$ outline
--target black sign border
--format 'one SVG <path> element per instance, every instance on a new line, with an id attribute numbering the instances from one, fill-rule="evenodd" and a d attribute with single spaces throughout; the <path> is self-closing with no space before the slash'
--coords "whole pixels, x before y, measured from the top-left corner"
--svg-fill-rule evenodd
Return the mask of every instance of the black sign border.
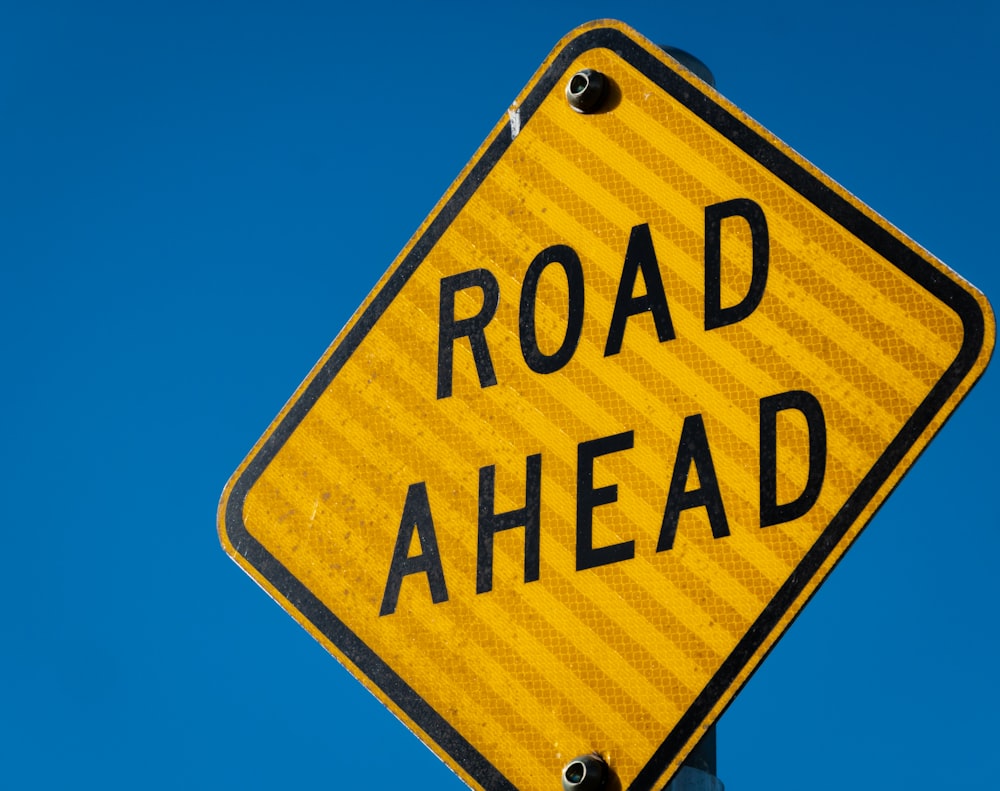
<path id="1" fill-rule="evenodd" d="M 985 340 L 985 317 L 972 294 L 724 106 L 701 91 L 617 28 L 599 27 L 584 30 L 566 43 L 519 106 L 522 129 L 552 89 L 560 89 L 569 65 L 588 49 L 610 49 L 776 176 L 949 307 L 961 318 L 965 334 L 960 352 L 753 625 L 634 780 L 626 791 L 650 791 L 742 672 L 864 510 L 975 365 Z M 224 510 L 224 525 L 232 546 L 351 662 L 479 784 L 490 791 L 518 791 L 513 784 L 249 533 L 242 519 L 243 503 L 253 485 L 494 167 L 514 139 L 508 123 L 498 133 L 365 310 L 293 404 L 234 483 Z"/>

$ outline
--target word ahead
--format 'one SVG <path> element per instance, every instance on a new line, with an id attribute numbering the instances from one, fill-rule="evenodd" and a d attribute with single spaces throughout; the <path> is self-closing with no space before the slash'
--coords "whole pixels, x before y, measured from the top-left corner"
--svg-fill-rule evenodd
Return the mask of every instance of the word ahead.
<path id="1" fill-rule="evenodd" d="M 822 409 L 816 397 L 804 391 L 789 391 L 760 400 L 760 528 L 793 520 L 807 513 L 821 493 L 826 464 L 826 428 Z M 702 415 L 696 414 L 684 419 L 664 508 L 656 550 L 660 552 L 673 548 L 681 513 L 694 508 L 706 508 L 713 537 L 717 539 L 731 534 Z M 542 453 L 526 457 L 525 507 L 498 514 L 494 510 L 496 470 L 494 464 L 479 469 L 477 584 L 476 594 L 492 591 L 494 534 L 517 527 L 524 527 L 524 582 L 539 580 L 541 517 Z M 413 483 L 408 489 L 379 615 L 395 613 L 403 578 L 410 575 L 425 574 L 434 604 L 449 600 L 426 482 Z M 594 464 L 598 458 L 634 448 L 633 430 L 580 443 L 577 449 L 576 503 L 576 571 L 580 571 L 633 558 L 636 550 L 632 540 L 599 547 L 593 546 L 593 510 L 617 502 L 617 484 L 594 487 Z M 805 488 L 794 500 L 779 504 L 777 494 L 778 413 L 795 409 L 805 417 L 809 432 L 809 470 Z M 420 539 L 421 555 L 407 556 L 415 532 Z M 695 469 L 698 485 L 689 490 L 690 470 Z"/>

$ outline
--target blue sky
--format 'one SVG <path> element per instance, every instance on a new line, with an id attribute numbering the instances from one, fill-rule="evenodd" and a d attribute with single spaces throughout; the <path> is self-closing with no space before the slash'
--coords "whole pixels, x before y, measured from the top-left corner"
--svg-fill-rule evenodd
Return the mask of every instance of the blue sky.
<path id="1" fill-rule="evenodd" d="M 995 245 L 997 10 L 988 2 L 922 3 L 531 3 L 516 1 L 493 6 L 451 3 L 343 8 L 321 3 L 41 3 L 5 8 L 0 32 L 0 335 L 5 363 L 4 548 L 0 766 L 10 788 L 349 787 L 457 790 L 465 786 L 227 558 L 217 542 L 214 511 L 226 480 L 558 40 L 578 24 L 605 16 L 621 19 L 652 39 L 686 48 L 711 66 L 721 93 L 995 300 L 1000 291 Z M 998 632 L 996 574 L 1000 521 L 995 503 L 998 376 L 991 368 L 719 722 L 719 775 L 729 789 L 939 788 L 987 785 L 995 764 Z"/>

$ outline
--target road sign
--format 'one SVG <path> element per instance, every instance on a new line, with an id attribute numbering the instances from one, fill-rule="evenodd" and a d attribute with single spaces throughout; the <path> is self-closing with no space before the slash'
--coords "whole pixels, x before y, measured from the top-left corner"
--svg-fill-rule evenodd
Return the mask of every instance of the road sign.
<path id="1" fill-rule="evenodd" d="M 607 759 L 623 789 L 658 789 L 716 719 L 985 368 L 996 335 L 992 314 L 983 296 L 648 42 L 620 23 L 600 22 L 577 29 L 560 43 L 229 482 L 220 507 L 221 541 L 236 561 L 469 784 L 486 789 L 551 790 L 568 760 L 596 750 Z"/>

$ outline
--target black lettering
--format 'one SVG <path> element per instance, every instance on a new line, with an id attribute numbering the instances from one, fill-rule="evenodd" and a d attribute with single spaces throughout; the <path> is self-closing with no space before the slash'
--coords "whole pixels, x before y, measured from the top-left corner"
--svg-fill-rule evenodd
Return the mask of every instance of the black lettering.
<path id="1" fill-rule="evenodd" d="M 764 294 L 769 264 L 769 239 L 768 228 L 763 210 L 757 203 L 744 197 L 708 206 L 705 210 L 705 284 L 704 303 L 705 311 L 704 326 L 707 331 L 736 323 L 748 317 L 758 306 Z M 749 289 L 745 297 L 737 304 L 723 308 L 721 302 L 721 228 L 723 219 L 736 216 L 744 218 L 749 225 L 752 243 L 752 271 Z"/>
<path id="2" fill-rule="evenodd" d="M 435 604 L 449 600 L 425 483 L 411 484 L 408 490 L 379 615 L 383 616 L 395 613 L 403 577 L 421 572 L 427 575 L 432 600 Z M 423 554 L 408 558 L 408 553 L 414 531 L 417 533 Z"/>
<path id="3" fill-rule="evenodd" d="M 485 336 L 485 327 L 493 318 L 499 304 L 500 292 L 498 283 L 494 275 L 485 269 L 477 269 L 442 278 L 440 288 L 437 399 L 451 396 L 452 390 L 454 341 L 460 337 L 468 337 L 481 387 L 491 386 L 497 384 L 495 373 Z M 483 304 L 481 310 L 473 316 L 462 319 L 455 319 L 455 296 L 457 292 L 477 286 L 483 293 Z"/>
<path id="4" fill-rule="evenodd" d="M 519 320 L 519 334 L 523 358 L 530 369 L 536 373 L 547 374 L 557 371 L 566 365 L 573 356 L 581 336 L 584 317 L 584 282 L 582 268 L 579 257 L 573 249 L 565 245 L 556 245 L 547 248 L 539 253 L 528 267 L 521 290 Z M 560 347 L 551 355 L 544 354 L 538 346 L 535 319 L 535 305 L 540 277 L 545 268 L 554 263 L 559 264 L 565 272 L 568 288 L 568 308 L 566 332 Z"/>
<path id="5" fill-rule="evenodd" d="M 708 442 L 703 419 L 699 413 L 685 418 L 673 471 L 656 552 L 672 549 L 674 543 L 681 511 L 697 507 L 705 507 L 714 539 L 731 535 Z M 692 463 L 697 471 L 699 487 L 688 491 L 687 484 Z"/>
<path id="6" fill-rule="evenodd" d="M 620 353 L 628 318 L 643 312 L 651 312 L 659 340 L 663 342 L 675 338 L 674 331 L 648 223 L 632 227 L 604 353 L 605 358 Z M 638 296 L 633 295 L 636 278 L 640 268 L 645 282 L 646 293 Z"/>
<path id="7" fill-rule="evenodd" d="M 524 583 L 535 581 L 539 579 L 540 547 L 541 461 L 541 454 L 536 454 L 526 458 L 525 507 L 500 514 L 494 514 L 496 465 L 481 468 L 479 472 L 478 537 L 477 572 L 477 594 L 491 591 L 493 586 L 494 535 L 498 532 L 523 526 L 525 530 L 524 569 Z"/>
<path id="8" fill-rule="evenodd" d="M 594 461 L 597 457 L 632 448 L 634 441 L 634 431 L 627 431 L 619 434 L 581 443 L 578 447 L 576 551 L 576 567 L 578 571 L 634 558 L 634 540 L 597 548 L 593 547 L 593 508 L 617 501 L 617 484 L 594 488 L 593 483 Z"/>
<path id="9" fill-rule="evenodd" d="M 825 420 L 822 408 L 817 399 L 810 393 L 799 390 L 779 394 L 761 399 L 760 404 L 760 524 L 761 528 L 790 521 L 807 513 L 818 499 L 824 482 L 827 456 L 827 440 Z M 809 451 L 809 468 L 806 485 L 800 495 L 788 503 L 781 504 L 777 503 L 777 413 L 794 408 L 805 416 L 808 431 Z"/>

